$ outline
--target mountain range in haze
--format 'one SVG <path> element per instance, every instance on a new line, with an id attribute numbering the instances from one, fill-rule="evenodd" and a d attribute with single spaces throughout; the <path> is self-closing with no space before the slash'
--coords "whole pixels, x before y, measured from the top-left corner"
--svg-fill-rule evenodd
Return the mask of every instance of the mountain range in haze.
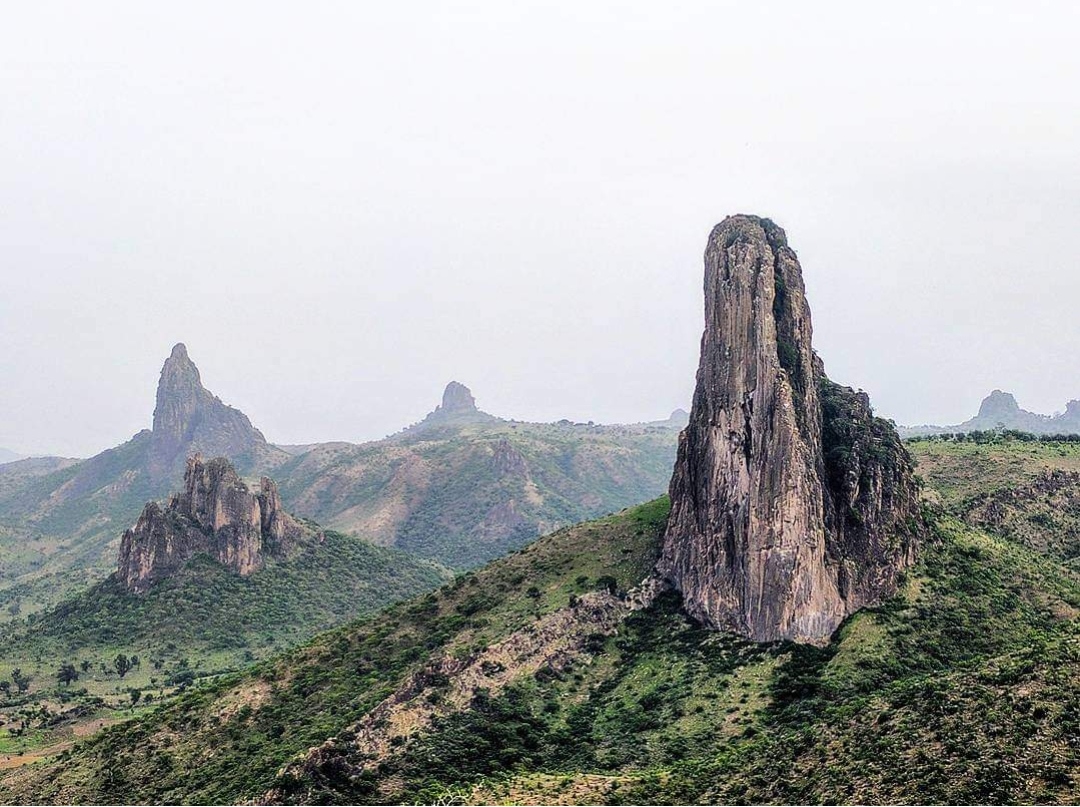
<path id="1" fill-rule="evenodd" d="M 146 501 L 162 498 L 180 485 L 189 455 L 226 456 L 242 477 L 274 476 L 292 510 L 331 529 L 401 549 L 451 568 L 469 568 L 516 548 L 545 531 L 650 499 L 665 490 L 685 412 L 655 423 L 608 425 L 561 422 L 546 424 L 507 421 L 480 410 L 467 386 L 451 381 L 440 404 L 425 419 L 384 440 L 361 444 L 337 442 L 283 448 L 271 444 L 246 416 L 207 390 L 184 344 L 177 344 L 162 367 L 151 427 L 126 442 L 83 461 L 57 458 L 24 459 L 0 465 L 0 548 L 16 548 L 0 570 L 0 602 L 17 600 L 25 613 L 56 602 L 104 577 L 113 565 L 121 532 L 133 524 Z"/>
<path id="2" fill-rule="evenodd" d="M 977 414 L 968 420 L 952 426 L 924 425 L 899 427 L 900 436 L 907 437 L 927 435 L 1008 429 L 1041 435 L 1068 434 L 1080 434 L 1080 400 L 1072 400 L 1067 403 L 1064 411 L 1053 415 L 1044 415 L 1022 409 L 1012 394 L 995 389 L 983 400 Z"/>

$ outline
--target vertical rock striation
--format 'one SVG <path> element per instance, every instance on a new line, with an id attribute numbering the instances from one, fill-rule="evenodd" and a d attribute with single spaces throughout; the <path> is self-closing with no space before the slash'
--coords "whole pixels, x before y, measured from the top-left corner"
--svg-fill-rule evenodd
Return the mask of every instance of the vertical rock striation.
<path id="1" fill-rule="evenodd" d="M 174 495 L 164 508 L 156 502 L 149 502 L 134 527 L 123 533 L 118 563 L 118 576 L 123 585 L 132 592 L 143 593 L 156 582 L 174 573 L 196 554 L 205 553 L 238 574 L 247 575 L 261 567 L 266 556 L 282 556 L 306 531 L 283 510 L 276 485 L 268 478 L 262 478 L 259 491 L 253 492 L 240 480 L 227 458 L 216 458 L 204 463 L 198 456 L 188 459 L 183 491 Z"/>
<path id="2" fill-rule="evenodd" d="M 683 432 L 670 489 L 672 509 L 657 572 L 683 594 L 686 610 L 708 626 L 731 630 L 758 641 L 825 642 L 846 615 L 895 591 L 898 572 L 911 562 L 922 523 L 911 461 L 890 423 L 873 417 L 866 395 L 831 383 L 812 347 L 812 326 L 799 263 L 782 229 L 766 219 L 736 215 L 724 220 L 711 233 L 705 255 L 705 323 L 697 382 L 689 424 Z"/>

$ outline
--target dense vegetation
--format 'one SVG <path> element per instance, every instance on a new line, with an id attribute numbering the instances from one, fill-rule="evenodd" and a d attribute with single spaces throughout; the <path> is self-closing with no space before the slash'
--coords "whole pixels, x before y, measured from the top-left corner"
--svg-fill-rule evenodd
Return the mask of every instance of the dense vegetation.
<path id="1" fill-rule="evenodd" d="M 510 422 L 488 417 L 480 422 L 447 423 L 433 429 L 414 429 L 386 440 L 359 445 L 339 443 L 319 445 L 272 470 L 288 510 L 340 531 L 383 545 L 396 545 L 416 555 L 462 571 L 519 548 L 543 532 L 649 500 L 665 490 L 674 460 L 677 428 L 666 423 L 619 426 L 569 423 L 538 424 Z M 106 577 L 113 568 L 120 534 L 135 521 L 147 500 L 167 496 L 180 480 L 151 484 L 145 471 L 133 471 L 145 464 L 149 431 L 81 463 L 33 459 L 0 467 L 0 622 L 10 617 L 9 608 L 25 615 L 56 605 Z M 251 458 L 231 457 L 244 474 L 252 470 Z M 500 450 L 514 455 L 510 463 L 500 463 Z"/>
<path id="2" fill-rule="evenodd" d="M 0 690 L 0 724 L 20 729 L 10 751 L 28 752 L 52 746 L 85 723 L 127 716 L 134 704 L 162 700 L 200 680 L 248 666 L 251 662 L 309 639 L 314 633 L 435 587 L 449 576 L 440 568 L 391 549 L 376 547 L 351 537 L 330 532 L 285 561 L 274 561 L 248 577 L 237 576 L 206 556 L 197 556 L 175 575 L 140 596 L 129 593 L 112 577 L 47 611 L 8 624 L 0 635 Z M 10 687 L 21 676 L 27 687 Z"/>
<path id="3" fill-rule="evenodd" d="M 251 670 L 204 685 L 142 719 L 104 732 L 98 738 L 46 768 L 28 767 L 11 773 L 3 797 L 17 798 L 13 792 L 34 792 L 34 799 L 132 802 L 165 801 L 236 802 L 272 787 L 279 768 L 291 758 L 359 718 L 385 697 L 404 674 L 437 649 L 463 649 L 486 643 L 533 622 L 538 616 L 566 606 L 570 597 L 609 584 L 623 591 L 643 579 L 655 560 L 659 533 L 668 511 L 664 500 L 609 519 L 561 531 L 474 574 L 466 574 L 434 594 L 402 604 L 357 625 L 325 633 L 311 644 Z"/>
<path id="4" fill-rule="evenodd" d="M 1069 469 L 1080 460 L 1080 445 L 1003 441 L 920 443 L 915 448 L 926 485 L 933 531 L 897 596 L 846 621 L 827 648 L 754 644 L 697 628 L 684 617 L 673 594 L 627 617 L 615 635 L 596 633 L 573 664 L 521 674 L 497 690 L 477 689 L 457 707 L 443 707 L 409 739 L 397 736 L 370 760 L 354 746 L 355 723 L 409 680 L 424 681 L 412 695 L 421 703 L 454 702 L 454 680 L 410 679 L 434 658 L 469 659 L 569 608 L 588 591 L 629 592 L 652 568 L 666 514 L 664 500 L 597 522 L 559 531 L 432 594 L 392 608 L 378 617 L 325 634 L 310 645 L 242 674 L 207 684 L 127 725 L 113 728 L 50 763 L 6 773 L 3 795 L 10 800 L 237 801 L 273 792 L 288 801 L 684 803 L 829 802 L 1009 803 L 1075 800 L 1080 754 L 1080 580 L 1074 567 L 1040 545 L 963 521 L 970 500 L 990 490 L 1029 485 L 1049 468 Z M 342 753 L 306 779 L 299 768 L 281 778 L 277 770 L 297 754 L 335 734 Z"/>
<path id="5" fill-rule="evenodd" d="M 142 654 L 146 657 L 224 651 L 263 655 L 269 650 L 281 650 L 328 627 L 433 588 L 446 579 L 444 570 L 391 549 L 377 547 L 331 530 L 287 560 L 270 560 L 266 567 L 245 578 L 231 572 L 207 556 L 197 556 L 176 575 L 158 583 L 142 596 L 129 593 L 112 577 L 47 612 L 8 626 L 0 639 L 0 659 L 9 660 L 64 656 L 75 658 L 118 649 Z"/>

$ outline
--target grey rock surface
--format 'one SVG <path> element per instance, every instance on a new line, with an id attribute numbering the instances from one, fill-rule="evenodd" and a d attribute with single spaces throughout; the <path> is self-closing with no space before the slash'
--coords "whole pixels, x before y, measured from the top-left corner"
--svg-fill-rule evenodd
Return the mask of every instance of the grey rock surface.
<path id="1" fill-rule="evenodd" d="M 895 592 L 898 573 L 912 562 L 922 523 L 911 461 L 890 423 L 872 416 L 867 395 L 830 383 L 812 347 L 812 326 L 799 262 L 782 229 L 766 219 L 733 215 L 713 229 L 705 254 L 705 324 L 697 382 L 689 424 L 682 434 L 670 491 L 672 508 L 657 573 L 681 592 L 687 611 L 703 623 L 760 641 L 826 642 L 846 616 Z"/>

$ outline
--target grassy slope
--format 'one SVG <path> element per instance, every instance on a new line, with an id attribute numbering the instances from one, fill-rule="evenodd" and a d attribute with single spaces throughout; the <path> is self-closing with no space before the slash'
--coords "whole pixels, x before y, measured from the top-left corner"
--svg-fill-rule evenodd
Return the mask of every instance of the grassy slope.
<path id="1" fill-rule="evenodd" d="M 954 508 L 978 495 L 1031 483 L 1047 468 L 1080 471 L 1080 443 L 1049 443 L 1000 440 L 987 443 L 931 441 L 913 442 L 906 444 L 918 463 L 917 473 L 929 483 L 930 489 L 938 494 L 943 505 L 948 508 Z"/>
<path id="2" fill-rule="evenodd" d="M 34 619 L 9 626 L 0 637 L 0 674 L 5 678 L 10 667 L 19 665 L 42 680 L 51 676 L 61 662 L 87 660 L 110 663 L 119 651 L 144 658 L 196 662 L 200 656 L 213 656 L 217 665 L 231 666 L 290 647 L 331 626 L 433 588 L 446 579 L 446 573 L 432 564 L 331 531 L 286 561 L 273 561 L 247 578 L 231 573 L 208 557 L 196 557 L 182 571 L 139 597 L 126 592 L 112 577 Z"/>
<path id="3" fill-rule="evenodd" d="M 318 631 L 382 608 L 389 603 L 433 589 L 448 578 L 445 570 L 394 550 L 373 546 L 351 537 L 329 531 L 321 543 L 313 543 L 285 562 L 274 561 L 247 578 L 233 574 L 207 557 L 194 558 L 180 573 L 140 596 L 131 595 L 110 578 L 45 613 L 8 625 L 0 636 L 0 679 L 8 680 L 15 667 L 32 677 L 29 692 L 0 697 L 0 726 L 7 726 L 11 749 L 26 753 L 55 744 L 90 720 L 129 718 L 132 689 L 157 700 L 174 695 L 178 685 L 242 668 L 253 661 L 310 639 Z M 141 658 L 139 666 L 120 677 L 113 662 L 120 653 Z M 57 682 L 56 673 L 65 662 L 76 666 L 80 679 L 66 686 Z M 32 731 L 10 734 L 29 716 Z"/>
<path id="4" fill-rule="evenodd" d="M 295 511 L 329 526 L 398 547 L 458 569 L 472 568 L 513 551 L 544 532 L 652 499 L 666 489 L 675 455 L 677 430 L 660 425 L 598 426 L 565 423 L 543 424 L 497 421 L 480 424 L 469 423 L 402 435 L 367 445 L 336 444 L 321 446 L 292 460 L 279 473 L 283 496 Z M 503 469 L 494 459 L 499 445 L 505 443 L 524 460 L 525 473 Z"/>
<path id="5" fill-rule="evenodd" d="M 172 801 L 235 802 L 267 790 L 284 762 L 353 722 L 392 691 L 399 680 L 435 650 L 472 648 L 534 621 L 537 616 L 565 606 L 570 596 L 597 587 L 599 578 L 610 574 L 623 589 L 634 585 L 646 575 L 656 555 L 658 534 L 666 517 L 666 503 L 661 501 L 597 522 L 559 531 L 518 553 L 461 578 L 434 594 L 400 605 L 357 625 L 323 634 L 310 645 L 258 666 L 251 672 L 205 686 L 139 721 L 114 728 L 50 765 L 12 771 L 0 798 L 18 800 L 18 792 L 39 801 Z"/>
<path id="6" fill-rule="evenodd" d="M 565 671 L 525 676 L 492 698 L 476 691 L 470 708 L 441 718 L 360 778 L 321 781 L 286 792 L 315 801 L 373 801 L 698 802 L 951 802 L 1076 801 L 1080 763 L 1080 582 L 1066 563 L 942 513 L 935 517 L 934 536 L 896 598 L 847 620 L 829 647 L 757 646 L 691 626 L 670 596 L 627 620 L 616 636 L 594 642 L 590 658 Z M 667 505 L 662 500 L 599 522 L 560 531 L 433 594 L 396 607 L 367 622 L 337 630 L 255 671 L 207 686 L 131 724 L 114 728 L 55 762 L 8 773 L 0 795 L 12 800 L 231 801 L 259 796 L 274 782 L 277 769 L 299 751 L 347 728 L 435 653 L 472 654 L 566 604 L 570 596 L 596 587 L 607 574 L 623 589 L 643 578 L 655 556 Z M 1053 445 L 1016 462 L 1014 445 L 946 447 L 930 456 L 920 448 L 920 472 L 942 500 L 953 503 L 997 484 L 1025 483 L 1047 464 L 1072 461 Z"/>

